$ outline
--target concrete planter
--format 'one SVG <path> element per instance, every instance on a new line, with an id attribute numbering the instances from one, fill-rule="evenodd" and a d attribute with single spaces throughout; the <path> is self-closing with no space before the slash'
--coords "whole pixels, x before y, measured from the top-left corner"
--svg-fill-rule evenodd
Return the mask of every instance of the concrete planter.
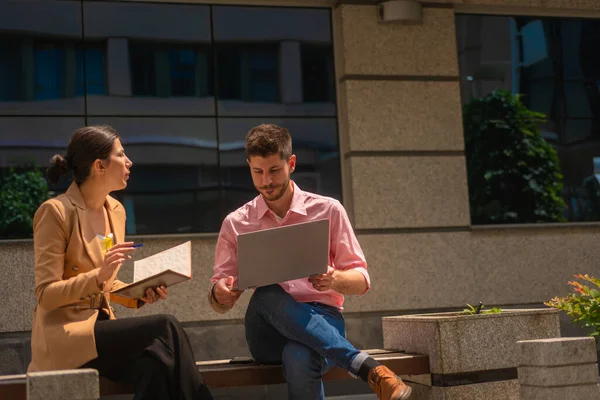
<path id="1" fill-rule="evenodd" d="M 395 348 L 411 353 L 425 354 L 429 356 L 431 374 L 427 376 L 402 376 L 413 388 L 413 395 L 410 399 L 421 400 L 471 400 L 476 399 L 497 400 L 519 400 L 519 385 L 517 379 L 517 341 L 522 340 L 560 337 L 558 310 L 551 309 L 523 309 L 521 310 L 506 310 L 498 314 L 465 315 L 459 312 L 400 316 L 383 318 L 384 348 Z"/>
<path id="2" fill-rule="evenodd" d="M 467 372 L 496 370 L 517 367 L 516 342 L 520 340 L 551 338 L 560 337 L 559 312 L 553 309 L 520 309 L 518 310 L 506 310 L 498 314 L 465 315 L 460 312 L 383 317 L 384 348 L 395 348 L 412 353 L 428 354 L 430 359 L 430 370 L 432 374 L 458 374 Z"/>

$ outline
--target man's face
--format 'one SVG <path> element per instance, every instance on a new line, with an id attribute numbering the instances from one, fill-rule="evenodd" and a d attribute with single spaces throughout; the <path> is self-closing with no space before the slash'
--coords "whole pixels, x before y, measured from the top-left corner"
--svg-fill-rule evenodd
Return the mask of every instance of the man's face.
<path id="1" fill-rule="evenodd" d="M 295 169 L 296 156 L 292 155 L 288 161 L 281 159 L 279 154 L 274 154 L 266 157 L 256 156 L 252 156 L 247 161 L 249 165 L 254 186 L 267 201 L 275 201 L 281 198 L 285 193 L 289 185 L 291 172 Z"/>

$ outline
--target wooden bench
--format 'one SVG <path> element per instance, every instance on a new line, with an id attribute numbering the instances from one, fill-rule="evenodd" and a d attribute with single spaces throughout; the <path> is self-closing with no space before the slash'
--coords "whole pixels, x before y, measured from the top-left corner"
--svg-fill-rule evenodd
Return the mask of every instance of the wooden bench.
<path id="1" fill-rule="evenodd" d="M 207 361 L 197 362 L 198 369 L 202 374 L 207 385 L 211 388 L 240 387 L 285 383 L 281 365 L 261 365 L 254 363 L 243 364 L 233 363 L 229 360 Z M 387 366 L 398 375 L 420 375 L 429 373 L 429 356 L 409 354 L 395 350 L 366 350 L 380 363 Z M 26 374 L 19 375 L 0 376 L 0 399 L 26 400 Z M 100 377 L 100 391 L 102 396 L 132 393 L 132 388 L 127 385 L 117 383 Z M 348 372 L 335 366 L 323 377 L 324 381 L 332 381 L 352 379 Z"/>

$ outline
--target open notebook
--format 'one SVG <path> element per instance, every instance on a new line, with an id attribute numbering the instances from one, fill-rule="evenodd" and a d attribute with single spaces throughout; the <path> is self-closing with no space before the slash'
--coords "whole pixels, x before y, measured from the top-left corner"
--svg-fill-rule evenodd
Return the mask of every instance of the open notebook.
<path id="1" fill-rule="evenodd" d="M 192 278 L 191 246 L 191 242 L 189 241 L 182 244 L 145 258 L 134 262 L 134 282 L 111 292 L 124 297 L 133 298 L 140 298 L 144 296 L 147 288 L 153 288 L 159 286 L 164 286 L 169 287 Z"/>

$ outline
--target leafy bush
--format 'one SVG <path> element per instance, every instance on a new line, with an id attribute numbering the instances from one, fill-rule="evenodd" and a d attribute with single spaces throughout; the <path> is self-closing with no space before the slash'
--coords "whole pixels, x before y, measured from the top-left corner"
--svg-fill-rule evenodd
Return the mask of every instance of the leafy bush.
<path id="1" fill-rule="evenodd" d="M 32 236 L 32 231 L 33 217 L 37 209 L 49 196 L 48 185 L 42 174 L 37 168 L 26 172 L 18 172 L 11 170 L 7 176 L 0 181 L 0 237 L 9 238 L 23 238 Z"/>
<path id="2" fill-rule="evenodd" d="M 471 220 L 473 224 L 524 223 L 563 221 L 564 200 L 561 195 L 563 178 L 557 153 L 544 139 L 539 132 L 538 123 L 544 119 L 544 115 L 527 109 L 522 103 L 519 96 L 503 90 L 497 90 L 485 97 L 476 99 L 464 106 L 464 120 Z"/>
<path id="3" fill-rule="evenodd" d="M 576 281 L 571 281 L 567 282 L 574 288 L 574 293 L 570 293 L 565 297 L 556 297 L 543 304 L 564 311 L 570 316 L 573 323 L 580 323 L 585 327 L 594 329 L 589 336 L 600 336 L 600 280 L 588 275 L 577 274 L 575 278 L 581 279 L 591 283 L 595 286 L 593 287 L 588 286 Z"/>

